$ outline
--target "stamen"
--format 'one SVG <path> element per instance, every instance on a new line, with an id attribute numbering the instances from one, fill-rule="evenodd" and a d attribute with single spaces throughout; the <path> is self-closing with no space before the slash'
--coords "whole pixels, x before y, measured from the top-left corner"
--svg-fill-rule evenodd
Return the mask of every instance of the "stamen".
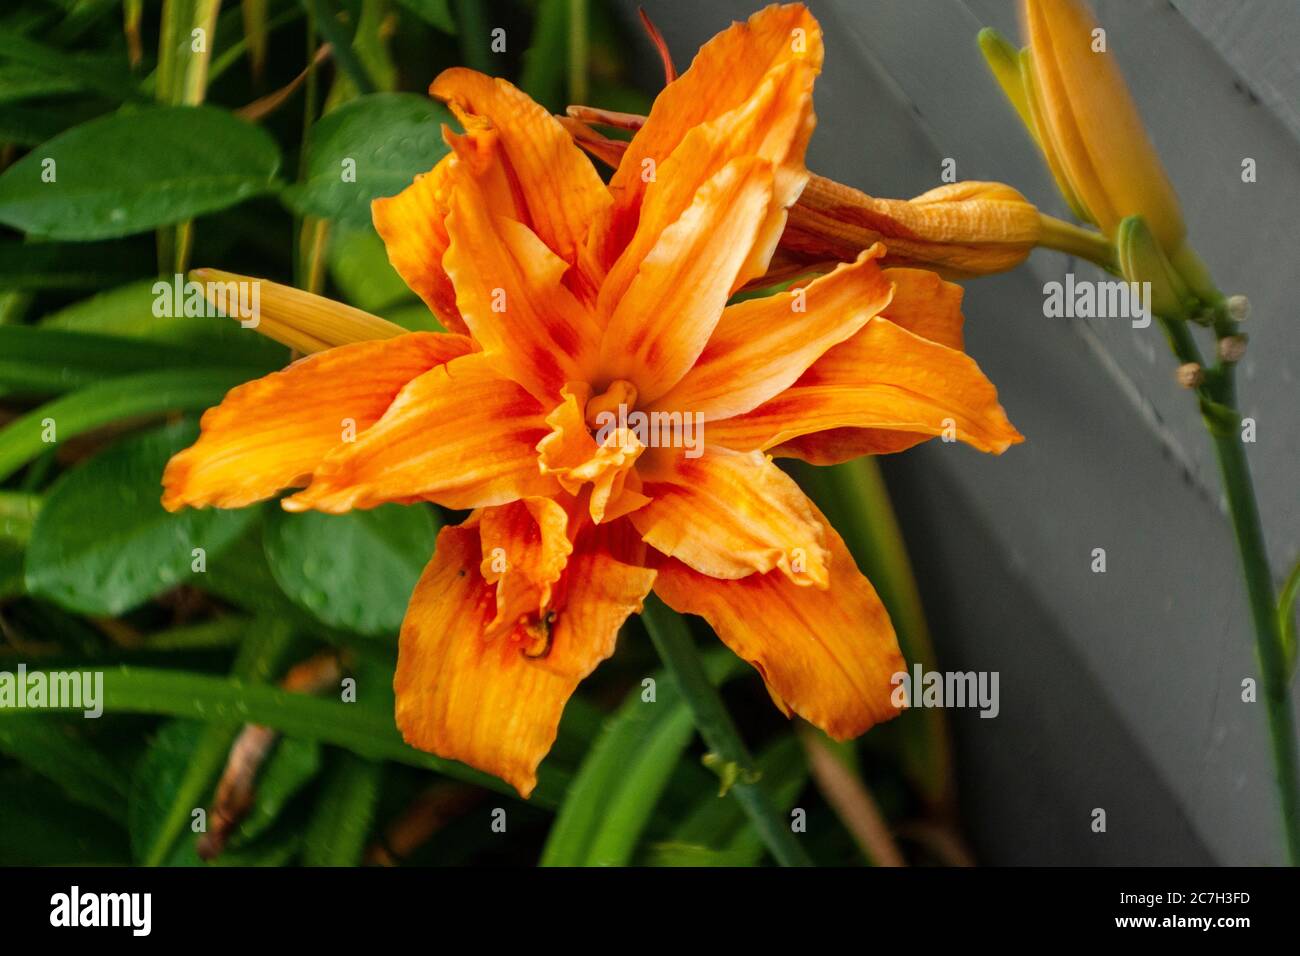
<path id="1" fill-rule="evenodd" d="M 669 84 L 675 81 L 677 74 L 666 43 L 662 35 L 643 8 L 638 6 L 638 12 L 651 41 L 656 48 L 662 61 L 665 75 L 665 83 Z"/>

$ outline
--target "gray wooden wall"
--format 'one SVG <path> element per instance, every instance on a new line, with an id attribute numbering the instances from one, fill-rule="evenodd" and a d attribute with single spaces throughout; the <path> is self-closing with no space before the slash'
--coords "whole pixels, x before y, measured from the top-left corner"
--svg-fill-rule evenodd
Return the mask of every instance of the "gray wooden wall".
<path id="1" fill-rule="evenodd" d="M 1096 278 L 1086 264 L 1041 250 L 1013 274 L 966 283 L 967 347 L 999 388 L 1004 407 L 1029 440 L 999 458 L 935 442 L 885 462 L 945 668 L 1000 671 L 1002 712 L 994 721 L 954 712 L 964 819 L 980 858 L 987 863 L 1278 863 L 1282 858 L 1262 705 L 1241 702 L 1241 679 L 1257 676 L 1247 612 L 1209 443 L 1189 395 L 1173 383 L 1174 362 L 1156 326 L 1134 330 L 1127 321 L 1050 319 L 1043 316 L 1043 284 L 1068 272 Z M 1094 4 L 1184 204 L 1191 235 L 1224 291 L 1248 293 L 1255 307 L 1240 382 L 1243 410 L 1258 421 L 1258 443 L 1248 446 L 1278 577 L 1300 556 L 1300 400 L 1300 3 L 1284 0 L 1100 0 Z M 826 67 L 817 87 L 818 130 L 808 155 L 810 168 L 878 195 L 908 197 L 938 184 L 942 159 L 955 158 L 959 178 L 1006 180 L 1054 215 L 1068 215 L 1028 137 L 984 68 L 974 37 L 984 24 L 1016 36 L 1015 8 L 1011 0 L 812 0 L 826 38 Z M 706 37 L 761 5 L 753 0 L 641 0 L 664 33 L 681 69 Z M 1091 551 L 1106 548 L 1108 573 L 1091 573 Z M 1241 182 L 1242 158 L 1256 159 L 1258 182 Z M 1107 809 L 1107 833 L 1089 829 L 1094 807 Z M 647 85 L 657 84 L 657 63 L 646 53 L 642 66 Z M 623 15 L 633 21 L 637 0 L 620 0 Z"/>

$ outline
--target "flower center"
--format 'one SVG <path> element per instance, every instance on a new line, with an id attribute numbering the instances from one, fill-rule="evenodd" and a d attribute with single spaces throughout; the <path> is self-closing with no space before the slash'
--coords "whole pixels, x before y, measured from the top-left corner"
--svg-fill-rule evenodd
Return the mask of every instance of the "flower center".
<path id="1" fill-rule="evenodd" d="M 602 422 L 599 417 L 603 413 L 610 413 L 617 417 L 621 406 L 626 411 L 634 409 L 638 394 L 636 388 L 631 382 L 624 380 L 614 380 L 605 391 L 588 400 L 584 413 L 585 422 L 589 428 L 596 429 Z"/>

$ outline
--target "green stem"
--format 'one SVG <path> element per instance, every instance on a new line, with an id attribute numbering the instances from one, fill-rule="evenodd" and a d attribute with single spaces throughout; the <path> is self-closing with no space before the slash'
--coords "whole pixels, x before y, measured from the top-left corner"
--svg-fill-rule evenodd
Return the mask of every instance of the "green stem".
<path id="1" fill-rule="evenodd" d="M 1292 866 L 1300 862 L 1300 781 L 1297 764 L 1297 743 L 1289 693 L 1289 674 L 1276 605 L 1273 584 L 1257 502 L 1244 446 L 1237 432 L 1212 427 L 1211 431 L 1227 497 L 1255 630 L 1256 652 L 1262 676 L 1263 692 L 1272 747 L 1276 782 L 1281 806 L 1288 861 Z M 1230 377 L 1225 381 L 1222 403 L 1235 409 Z"/>
<path id="2" fill-rule="evenodd" d="M 759 785 L 757 764 L 745 745 L 716 688 L 709 679 L 683 620 L 652 595 L 646 602 L 642 620 L 665 666 L 675 680 L 690 710 L 696 727 L 706 744 L 722 761 L 734 764 L 739 771 L 738 778 L 728 792 L 734 795 L 772 855 L 782 866 L 809 866 L 813 864 L 765 789 Z"/>
<path id="3" fill-rule="evenodd" d="M 587 4 L 586 0 L 569 0 L 568 47 L 568 103 L 586 103 L 588 99 L 588 59 Z"/>
<path id="4" fill-rule="evenodd" d="M 1040 214 L 1041 233 L 1039 239 L 1039 245 L 1085 259 L 1112 273 L 1119 272 L 1113 244 L 1102 234 L 1093 230 L 1082 228 L 1060 219 L 1044 214 Z"/>
<path id="5" fill-rule="evenodd" d="M 340 68 L 353 82 L 359 93 L 364 95 L 376 92 L 377 87 L 355 52 L 350 38 L 346 34 L 335 17 L 334 5 L 326 0 L 304 0 L 308 12 L 314 16 L 316 28 L 331 46 L 334 59 Z M 309 50 L 308 57 L 313 52 Z"/>
<path id="6" fill-rule="evenodd" d="M 1254 628 L 1257 659 L 1260 667 L 1288 860 L 1292 866 L 1300 862 L 1300 781 L 1297 776 L 1297 743 L 1289 696 L 1290 675 L 1259 512 L 1249 466 L 1239 432 L 1233 365 L 1222 363 L 1208 373 L 1205 385 L 1199 390 L 1206 426 L 1211 434 L 1228 503 Z M 1201 354 L 1185 322 L 1160 318 L 1178 361 L 1203 365 Z M 1229 422 L 1209 413 L 1206 402 L 1228 413 Z"/>

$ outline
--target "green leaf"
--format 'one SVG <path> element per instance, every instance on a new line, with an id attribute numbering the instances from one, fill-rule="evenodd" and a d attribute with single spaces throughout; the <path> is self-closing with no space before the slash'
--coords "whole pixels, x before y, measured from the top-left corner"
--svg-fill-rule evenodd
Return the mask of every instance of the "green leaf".
<path id="1" fill-rule="evenodd" d="M 440 104 L 424 96 L 407 93 L 379 93 L 360 97 L 325 116 L 315 124 L 308 137 L 305 181 L 283 190 L 282 197 L 295 212 L 360 226 L 370 224 L 370 201 L 395 194 L 409 186 L 417 174 L 428 172 L 448 150 L 442 139 L 441 124 L 455 122 L 450 113 Z M 352 167 L 355 163 L 355 182 L 344 176 Z"/>
<path id="2" fill-rule="evenodd" d="M 13 32 L 3 31 L 0 35 L 0 57 L 29 68 L 42 74 L 67 81 L 86 91 L 123 100 L 142 99 L 143 95 L 124 69 L 120 57 L 106 57 L 98 54 L 77 54 L 65 52 Z"/>
<path id="3" fill-rule="evenodd" d="M 186 346 L 211 356 L 210 365 L 226 362 L 231 364 L 256 366 L 268 370 L 284 365 L 287 357 L 285 347 L 225 317 L 155 316 L 153 307 L 158 295 L 157 280 L 145 280 L 124 285 L 79 301 L 45 317 L 38 323 L 41 328 L 100 334 L 130 340 L 144 340 Z"/>
<path id="4" fill-rule="evenodd" d="M 162 865 L 172 854 L 172 848 L 190 820 L 193 809 L 210 794 L 215 780 L 225 764 L 239 728 L 238 722 L 230 720 L 213 720 L 205 723 L 189 745 L 183 772 L 164 793 L 153 781 L 143 781 L 136 775 L 135 800 L 160 804 L 150 809 L 147 816 L 133 820 L 131 827 L 138 859 L 148 866 Z M 292 629 L 280 622 L 262 618 L 250 628 L 245 622 L 245 638 L 233 668 L 235 678 L 261 681 L 269 678 L 280 670 L 293 638 Z M 181 735 L 190 733 L 178 730 L 164 733 L 142 762 L 154 762 L 165 768 L 171 765 L 170 751 L 177 748 L 166 734 Z"/>
<path id="5" fill-rule="evenodd" d="M 427 24 L 445 33 L 453 35 L 456 33 L 456 25 L 450 9 L 448 0 L 398 0 L 402 5 L 415 14 Z"/>
<path id="6" fill-rule="evenodd" d="M 236 732 L 236 725 L 226 722 L 204 724 L 188 720 L 177 720 L 165 724 L 150 743 L 133 774 L 128 803 L 128 824 L 134 860 L 145 865 L 159 865 L 166 860 L 177 837 L 192 821 L 192 811 L 201 808 L 211 791 L 211 785 L 224 763 Z"/>
<path id="7" fill-rule="evenodd" d="M 236 838 L 231 846 L 246 847 L 269 830 L 284 809 L 320 772 L 322 762 L 320 745 L 316 742 L 288 738 L 279 740 L 256 779 L 254 805 L 236 829 Z"/>
<path id="8" fill-rule="evenodd" d="M 432 554 L 437 530 L 432 511 L 426 505 L 406 506 L 389 504 L 370 510 L 337 515 L 310 512 L 291 514 L 276 510 L 269 513 L 264 538 L 268 563 L 276 582 L 293 601 L 331 627 L 371 636 L 397 632 L 416 582 Z"/>
<path id="9" fill-rule="evenodd" d="M 737 801 L 717 798 L 715 791 L 702 798 L 665 841 L 653 844 L 648 849 L 646 863 L 657 866 L 754 866 L 763 858 L 765 847 L 759 835 L 749 825 Z M 796 738 L 786 734 L 757 757 L 757 765 L 763 780 L 772 792 L 774 803 L 781 812 L 788 814 L 807 783 L 809 774 L 803 751 Z"/>
<path id="10" fill-rule="evenodd" d="M 34 526 L 25 566 L 28 592 L 84 614 L 116 615 L 194 576 L 192 549 L 203 548 L 208 564 L 220 560 L 220 552 L 248 526 L 255 512 L 187 509 L 172 514 L 161 508 L 160 476 L 169 458 L 196 438 L 197 428 L 193 423 L 178 423 L 119 443 L 61 477 L 51 489 Z"/>
<path id="11" fill-rule="evenodd" d="M 181 368 L 219 365 L 224 357 L 219 351 L 88 333 L 15 325 L 0 327 L 0 385 L 17 391 L 56 394 L 121 375 L 148 371 L 157 368 Z M 229 364 L 250 379 L 274 370 L 276 362 L 244 364 L 237 355 Z"/>
<path id="12" fill-rule="evenodd" d="M 0 429 L 0 482 L 49 450 L 57 443 L 122 419 L 160 415 L 167 412 L 201 411 L 220 402 L 228 390 L 247 379 L 239 369 L 217 368 L 200 368 L 150 372 L 123 376 L 89 386 L 40 406 Z M 48 441 L 47 421 L 53 423 L 55 442 Z"/>
<path id="13" fill-rule="evenodd" d="M 4 793 L 4 806 L 0 816 L 0 866 L 123 865 L 131 861 L 125 832 L 99 813 L 67 800 L 59 790 L 25 768 L 0 768 L 0 793 Z"/>
<path id="14" fill-rule="evenodd" d="M 512 788 L 498 779 L 454 761 L 443 759 L 405 745 L 396 728 L 391 711 L 299 694 L 237 680 L 175 670 L 119 666 L 104 669 L 104 714 L 144 713 L 203 720 L 238 720 L 265 725 L 291 736 L 341 747 L 368 759 L 387 760 L 434 771 L 508 795 L 517 796 Z M 568 782 L 565 772 L 544 764 L 539 770 L 539 782 L 530 802 L 542 807 L 556 807 Z M 17 712 L 0 707 L 0 721 Z"/>
<path id="15" fill-rule="evenodd" d="M 0 291 L 90 290 L 118 284 L 153 272 L 152 258 L 129 243 L 118 242 L 97 243 L 0 242 Z"/>
<path id="16" fill-rule="evenodd" d="M 22 713 L 0 723 L 0 751 L 23 763 L 61 787 L 70 799 L 101 812 L 110 819 L 119 819 L 127 789 L 127 778 L 113 763 L 90 744 L 79 728 L 62 719 L 34 713 Z"/>
<path id="17" fill-rule="evenodd" d="M 303 863 L 309 866 L 356 866 L 361 862 L 368 834 L 372 826 L 382 778 L 382 765 L 343 752 L 328 770 L 304 840 Z"/>
<path id="18" fill-rule="evenodd" d="M 54 239 L 91 240 L 124 236 L 223 209 L 276 188 L 275 176 L 280 162 L 277 146 L 266 132 L 216 107 L 150 107 L 95 119 L 70 130 L 41 145 L 0 175 L 0 221 L 30 234 Z"/>
<path id="19" fill-rule="evenodd" d="M 365 311 L 379 315 L 385 309 L 400 303 L 422 304 L 389 263 L 384 243 L 372 228 L 338 230 L 331 235 L 329 245 L 329 266 L 331 277 L 348 302 Z"/>
<path id="20" fill-rule="evenodd" d="M 569 795 L 556 818 L 540 861 L 543 866 L 626 865 L 653 811 L 685 749 L 694 736 L 693 718 L 673 679 L 663 672 L 655 674 L 655 701 L 643 701 L 641 685 L 633 689 L 615 717 L 608 724 L 575 775 Z M 712 679 L 721 681 L 744 672 L 741 661 L 728 651 L 718 650 L 708 657 L 706 666 Z"/>

